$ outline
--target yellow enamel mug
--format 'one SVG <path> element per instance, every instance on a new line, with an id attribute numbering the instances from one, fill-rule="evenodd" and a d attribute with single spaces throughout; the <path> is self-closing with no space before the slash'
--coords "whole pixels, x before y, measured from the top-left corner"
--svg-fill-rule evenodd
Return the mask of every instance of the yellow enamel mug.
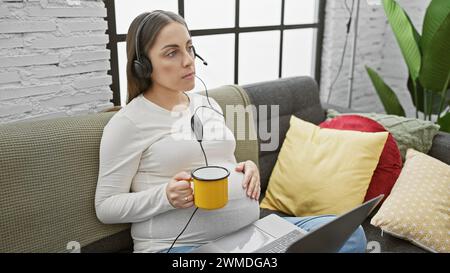
<path id="1" fill-rule="evenodd" d="M 205 166 L 196 169 L 191 172 L 191 180 L 194 184 L 194 203 L 196 207 L 208 210 L 218 209 L 223 207 L 227 204 L 228 200 L 228 177 L 230 173 L 226 168 L 218 166 Z"/>

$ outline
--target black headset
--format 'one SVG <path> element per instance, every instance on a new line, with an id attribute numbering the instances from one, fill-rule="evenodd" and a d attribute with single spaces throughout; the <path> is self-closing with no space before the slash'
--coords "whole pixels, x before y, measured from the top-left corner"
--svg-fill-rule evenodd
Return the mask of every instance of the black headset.
<path id="1" fill-rule="evenodd" d="M 133 62 L 133 68 L 136 76 L 141 79 L 148 79 L 152 72 L 152 66 L 151 62 L 148 57 L 144 54 L 141 55 L 141 51 L 139 46 L 140 44 L 139 40 L 142 29 L 148 20 L 149 21 L 152 17 L 158 16 L 157 15 L 161 14 L 161 11 L 157 10 L 146 15 L 137 28 L 135 39 L 135 48 L 136 58 Z M 204 65 L 208 65 L 206 61 L 200 56 L 196 52 L 193 46 L 194 57 L 198 57 L 201 61 L 202 60 Z"/>

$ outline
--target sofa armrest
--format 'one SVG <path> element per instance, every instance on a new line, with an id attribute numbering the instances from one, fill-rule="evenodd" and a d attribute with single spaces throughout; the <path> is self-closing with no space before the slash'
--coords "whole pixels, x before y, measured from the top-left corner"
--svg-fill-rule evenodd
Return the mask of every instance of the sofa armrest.
<path id="1" fill-rule="evenodd" d="M 438 132 L 438 134 L 434 137 L 432 146 L 428 154 L 433 157 L 445 163 L 450 165 L 450 134 L 448 133 L 442 132 Z"/>

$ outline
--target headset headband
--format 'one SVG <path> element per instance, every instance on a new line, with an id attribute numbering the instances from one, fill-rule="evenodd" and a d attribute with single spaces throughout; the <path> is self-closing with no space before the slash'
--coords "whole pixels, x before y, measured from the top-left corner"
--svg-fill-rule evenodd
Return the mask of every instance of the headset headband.
<path id="1" fill-rule="evenodd" d="M 140 23 L 137 29 L 135 37 L 135 43 L 136 59 L 139 61 L 141 61 L 140 52 L 140 48 L 139 41 L 140 33 L 145 24 L 155 13 L 155 11 L 153 12 L 151 12 L 148 14 L 146 16 Z"/>

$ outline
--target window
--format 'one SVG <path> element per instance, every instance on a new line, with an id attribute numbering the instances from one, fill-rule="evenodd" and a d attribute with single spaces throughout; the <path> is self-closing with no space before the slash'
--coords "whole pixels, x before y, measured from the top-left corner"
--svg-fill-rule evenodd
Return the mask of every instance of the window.
<path id="1" fill-rule="evenodd" d="M 278 70 L 279 57 L 278 53 L 280 46 L 280 31 L 276 30 L 272 30 L 270 31 L 265 31 L 241 33 L 239 39 L 240 39 L 239 46 L 239 83 L 244 84 L 268 80 L 278 79 L 279 68 Z"/>
<path id="2" fill-rule="evenodd" d="M 126 1 L 110 0 L 104 0 L 107 10 L 108 32 L 110 40 L 108 47 L 111 51 L 111 68 L 109 72 L 112 76 L 113 104 L 118 105 L 124 105 L 126 98 L 126 34 L 131 21 L 140 13 L 157 9 L 169 10 L 177 13 L 184 17 L 190 29 L 197 52 L 208 62 L 208 66 L 203 66 L 199 60 L 196 65 L 197 75 L 203 79 L 209 89 L 228 84 L 244 84 L 292 76 L 307 75 L 313 76 L 320 83 L 321 53 L 325 4 L 325 0 L 172 0 L 130 0 Z M 196 90 L 203 90 L 204 86 L 200 82 L 196 82 Z"/>

